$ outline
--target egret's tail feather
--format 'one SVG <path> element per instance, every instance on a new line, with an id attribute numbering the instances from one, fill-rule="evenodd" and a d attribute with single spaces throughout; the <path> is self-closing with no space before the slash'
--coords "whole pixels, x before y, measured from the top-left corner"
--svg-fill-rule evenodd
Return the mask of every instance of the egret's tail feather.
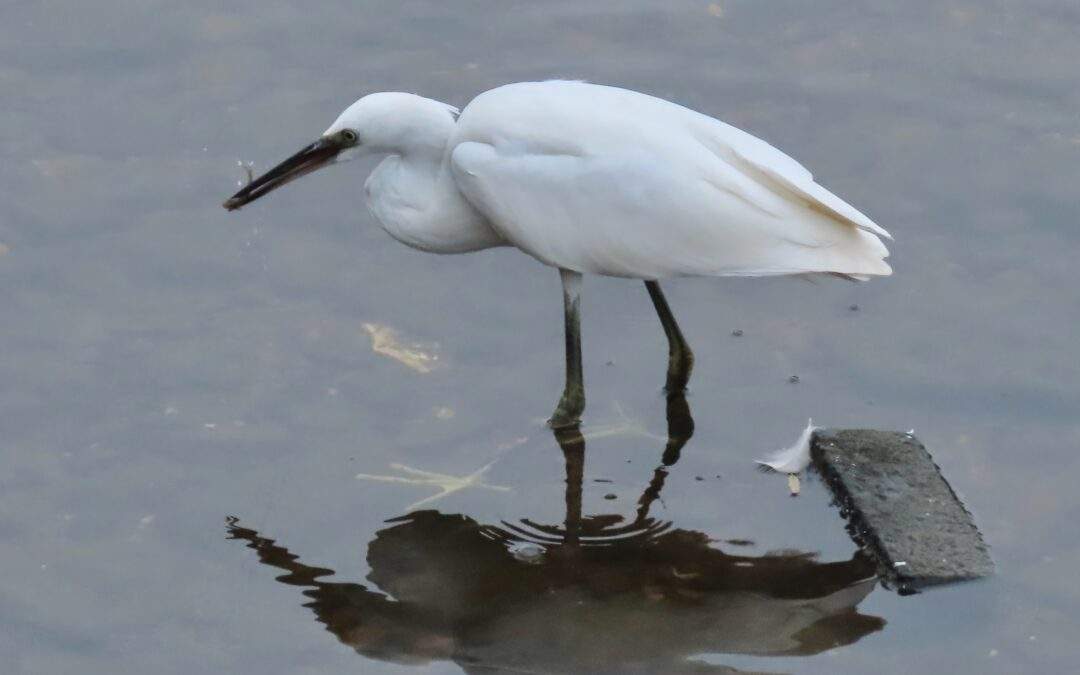
<path id="1" fill-rule="evenodd" d="M 829 275 L 849 281 L 856 282 L 868 281 L 871 277 L 869 275 L 861 274 L 851 274 L 839 272 L 830 272 Z"/>

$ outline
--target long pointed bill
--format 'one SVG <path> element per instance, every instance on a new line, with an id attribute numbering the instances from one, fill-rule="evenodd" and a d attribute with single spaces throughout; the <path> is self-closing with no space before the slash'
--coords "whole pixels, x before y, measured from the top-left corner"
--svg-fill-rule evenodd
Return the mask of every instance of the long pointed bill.
<path id="1" fill-rule="evenodd" d="M 224 208 L 231 211 L 238 209 L 279 187 L 328 164 L 335 158 L 342 148 L 340 142 L 333 138 L 320 138 L 252 181 L 223 203 Z"/>

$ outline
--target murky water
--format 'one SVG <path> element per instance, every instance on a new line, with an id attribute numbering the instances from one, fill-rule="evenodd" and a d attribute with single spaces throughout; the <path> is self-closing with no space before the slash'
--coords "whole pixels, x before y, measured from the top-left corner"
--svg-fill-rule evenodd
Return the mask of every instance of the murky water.
<path id="1" fill-rule="evenodd" d="M 1071 672 L 1080 660 L 1076 475 L 1080 475 L 1080 314 L 1074 270 L 1080 147 L 1080 11 L 1073 2 L 676 2 L 403 2 L 245 2 L 8 2 L 0 12 L 0 429 L 0 658 L 5 673 L 648 672 Z M 352 165 L 305 179 L 235 215 L 218 206 L 242 176 L 240 159 L 264 169 L 321 131 L 345 105 L 369 90 L 406 89 L 458 104 L 499 83 L 566 75 L 649 91 L 715 115 L 772 141 L 895 234 L 893 278 L 867 283 L 686 279 L 666 285 L 669 298 L 699 359 L 689 400 L 696 431 L 681 449 L 667 439 L 663 335 L 640 283 L 588 278 L 584 296 L 588 450 L 542 426 L 561 388 L 562 327 L 557 275 L 512 250 L 439 258 L 404 249 L 375 228 L 357 193 L 368 166 Z M 792 441 L 810 416 L 821 425 L 914 429 L 975 514 L 1000 566 L 995 579 L 904 598 L 875 586 L 818 481 L 791 500 L 784 479 L 755 472 L 752 460 Z"/>

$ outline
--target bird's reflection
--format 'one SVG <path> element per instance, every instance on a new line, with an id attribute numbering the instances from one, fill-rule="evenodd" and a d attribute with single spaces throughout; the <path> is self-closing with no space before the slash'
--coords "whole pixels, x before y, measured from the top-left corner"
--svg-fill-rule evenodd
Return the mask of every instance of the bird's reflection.
<path id="1" fill-rule="evenodd" d="M 881 618 L 859 614 L 856 606 L 875 588 L 874 565 L 858 555 L 847 561 L 820 564 L 812 553 L 788 552 L 758 556 L 733 555 L 718 548 L 706 534 L 678 528 L 649 514 L 694 427 L 685 398 L 678 393 L 668 396 L 669 437 L 660 462 L 631 517 L 582 514 L 585 439 L 575 427 L 554 432 L 566 460 L 566 516 L 562 524 L 541 524 L 525 518 L 518 523 L 483 524 L 465 515 L 420 511 L 394 519 L 368 544 L 369 586 L 323 580 L 335 571 L 307 565 L 285 547 L 230 518 L 229 538 L 246 541 L 264 564 L 284 570 L 280 582 L 302 587 L 316 619 L 340 640 L 367 657 L 399 663 L 421 664 L 437 660 L 455 661 L 465 672 L 594 673 L 730 673 L 734 670 L 692 658 L 700 654 L 809 655 L 851 643 L 885 626 Z"/>

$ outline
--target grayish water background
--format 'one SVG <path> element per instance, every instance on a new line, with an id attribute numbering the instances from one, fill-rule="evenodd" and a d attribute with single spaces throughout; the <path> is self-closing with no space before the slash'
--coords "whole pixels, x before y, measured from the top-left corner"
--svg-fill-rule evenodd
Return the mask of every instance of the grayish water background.
<path id="1" fill-rule="evenodd" d="M 699 429 L 669 478 L 659 516 L 714 537 L 753 539 L 755 555 L 773 549 L 821 550 L 823 559 L 844 559 L 852 550 L 819 483 L 791 501 L 781 479 L 757 474 L 749 460 L 790 442 L 810 415 L 823 425 L 915 429 L 979 520 L 1000 568 L 990 581 L 903 599 L 879 588 L 859 606 L 888 625 L 853 645 L 801 659 L 706 655 L 705 660 L 750 669 L 803 672 L 1068 672 L 1080 661 L 1079 567 L 1080 357 L 1075 266 L 1080 137 L 1080 8 L 1073 2 L 720 2 L 712 13 L 707 2 L 325 2 L 88 2 L 7 2 L 0 13 L 0 251 L 0 344 L 0 658 L 5 673 L 461 672 L 445 660 L 410 668 L 366 660 L 325 632 L 292 589 L 223 533 L 227 513 L 346 580 L 363 582 L 366 546 L 385 521 L 428 493 L 423 488 L 356 481 L 355 472 L 388 473 L 391 462 L 459 475 L 499 458 L 487 479 L 515 492 L 462 491 L 434 507 L 486 521 L 562 520 L 562 456 L 542 424 L 561 387 L 561 312 L 556 274 L 512 250 L 441 258 L 406 250 L 376 229 L 358 194 L 368 166 L 355 164 L 307 178 L 235 215 L 218 206 L 237 183 L 239 158 L 265 168 L 317 135 L 349 102 L 368 91 L 406 89 L 462 106 L 476 93 L 505 82 L 563 76 L 631 87 L 678 101 L 758 134 L 807 164 L 819 180 L 893 231 L 894 278 L 865 284 L 693 279 L 669 283 L 668 296 L 699 359 L 691 401 Z M 589 278 L 583 303 L 589 426 L 617 421 L 614 404 L 655 433 L 663 432 L 663 338 L 640 283 Z M 585 511 L 628 513 L 660 452 L 654 440 L 618 435 L 590 445 L 585 477 L 610 477 L 615 484 L 586 484 Z M 363 322 L 384 323 L 439 349 L 443 368 L 421 375 L 373 352 Z"/>

